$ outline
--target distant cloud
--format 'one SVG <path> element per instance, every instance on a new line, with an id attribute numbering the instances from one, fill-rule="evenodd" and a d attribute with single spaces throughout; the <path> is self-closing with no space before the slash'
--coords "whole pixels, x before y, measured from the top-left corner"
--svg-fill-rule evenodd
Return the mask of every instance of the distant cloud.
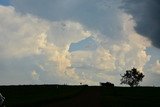
<path id="1" fill-rule="evenodd" d="M 151 68 L 151 72 L 152 71 L 155 73 L 160 74 L 160 60 L 157 60 L 153 65 Z"/>

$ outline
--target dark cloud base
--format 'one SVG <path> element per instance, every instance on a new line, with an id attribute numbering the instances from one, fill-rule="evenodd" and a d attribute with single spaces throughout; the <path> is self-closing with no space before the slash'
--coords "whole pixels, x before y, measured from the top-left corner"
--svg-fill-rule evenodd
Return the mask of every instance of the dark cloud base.
<path id="1" fill-rule="evenodd" d="M 137 26 L 135 28 L 136 32 L 148 38 L 152 41 L 153 46 L 158 47 L 156 48 L 160 48 L 160 0 L 123 0 L 124 5 L 121 6 L 122 9 L 124 9 L 124 11 L 132 15 L 134 20 L 136 21 Z"/>

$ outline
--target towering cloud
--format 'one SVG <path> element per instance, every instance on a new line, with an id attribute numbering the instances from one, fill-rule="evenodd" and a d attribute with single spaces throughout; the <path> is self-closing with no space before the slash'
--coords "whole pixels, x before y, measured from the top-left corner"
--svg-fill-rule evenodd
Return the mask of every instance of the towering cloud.
<path id="1" fill-rule="evenodd" d="M 101 81 L 109 81 L 113 82 L 117 85 L 119 85 L 120 74 L 126 70 L 135 67 L 143 72 L 146 64 L 150 59 L 150 55 L 145 51 L 150 45 L 150 41 L 146 38 L 135 31 L 137 23 L 132 15 L 130 15 L 119 9 L 120 2 L 111 0 L 99 2 L 99 0 L 95 0 L 91 3 L 85 0 L 80 1 L 72 0 L 61 1 L 57 0 L 53 1 L 54 0 L 45 1 L 47 6 L 42 8 L 40 4 L 44 4 L 44 0 L 39 0 L 42 2 L 38 5 L 28 5 L 36 2 L 32 0 L 21 0 L 23 1 L 13 0 L 13 6 L 0 6 L 0 51 L 0 69 L 1 73 L 0 78 L 1 84 L 7 84 L 38 83 L 62 83 L 77 84 L 81 82 L 89 84 L 97 84 Z M 87 46 L 79 48 L 74 47 L 73 44 L 80 45 L 83 41 L 88 42 Z M 10 81 L 10 77 L 17 77 L 17 79 Z"/>
<path id="2" fill-rule="evenodd" d="M 0 42 L 1 50 L 0 57 L 1 61 L 5 60 L 5 62 L 1 64 L 6 64 L 6 68 L 8 65 L 8 70 L 3 69 L 5 70 L 3 72 L 5 73 L 9 75 L 10 67 L 12 67 L 9 63 L 13 61 L 15 63 L 13 67 L 13 75 L 18 75 L 19 71 L 24 72 L 30 72 L 33 79 L 37 81 L 39 79 L 44 78 L 44 73 L 42 73 L 43 75 L 38 74 L 38 72 L 35 68 L 45 72 L 49 75 L 49 74 L 52 75 L 52 78 L 57 77 L 61 78 L 61 80 L 65 81 L 65 79 L 73 80 L 76 84 L 76 82 L 77 81 L 73 79 L 78 79 L 78 77 L 73 68 L 71 68 L 70 56 L 69 49 L 70 44 L 81 40 L 90 36 L 90 32 L 84 29 L 83 26 L 78 23 L 69 21 L 55 22 L 51 22 L 43 20 L 28 14 L 26 15 L 20 15 L 22 14 L 16 12 L 13 7 L 9 6 L 9 7 L 0 6 L 0 20 L 1 18 L 0 27 L 0 31 L 1 35 L 0 38 L 1 44 Z M 24 70 L 21 69 L 20 65 L 26 64 L 24 63 L 29 63 L 32 65 L 24 67 Z M 27 61 L 25 58 L 31 59 L 30 62 L 25 62 Z M 16 69 L 14 67 L 18 67 Z M 1 76 L 3 76 L 3 73 L 2 74 Z M 58 81 L 58 78 L 57 80 L 54 81 Z M 5 78 L 8 79 L 10 78 Z M 2 82 L 3 84 L 3 79 Z"/>

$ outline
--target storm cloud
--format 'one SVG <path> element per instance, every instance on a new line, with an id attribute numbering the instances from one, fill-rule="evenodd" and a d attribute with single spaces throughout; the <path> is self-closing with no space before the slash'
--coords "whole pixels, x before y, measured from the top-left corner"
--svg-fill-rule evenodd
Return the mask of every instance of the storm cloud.
<path id="1" fill-rule="evenodd" d="M 152 41 L 152 45 L 158 48 L 160 48 L 160 13 L 159 15 L 160 11 L 160 1 L 158 0 L 123 0 L 124 5 L 121 6 L 121 8 L 123 8 L 126 13 L 127 11 L 127 13 L 132 15 L 134 20 L 135 20 L 137 25 L 136 24 L 135 29 L 137 32 L 138 33 L 148 38 Z"/>
<path id="2" fill-rule="evenodd" d="M 133 4 L 133 10 L 138 2 L 139 1 L 134 2 L 129 5 L 127 0 L 115 0 L 117 1 L 109 0 L 91 0 L 93 1 L 85 0 L 11 0 L 9 6 L 0 6 L 0 52 L 0 84 L 48 84 L 52 83 L 61 84 L 77 84 L 81 83 L 91 85 L 97 85 L 101 82 L 109 81 L 115 83 L 115 85 L 119 85 L 120 75 L 124 73 L 126 69 L 136 68 L 145 74 L 147 78 L 144 81 L 143 85 L 147 85 L 159 80 L 159 78 L 154 78 L 155 73 L 159 75 L 159 58 L 158 58 L 160 50 L 152 46 L 146 35 L 138 32 L 136 28 L 142 23 L 136 21 L 142 18 L 136 18 L 129 10 Z M 146 9 L 147 4 L 142 0 L 140 3 Z M 154 66 L 149 66 L 149 64 L 154 64 Z M 160 85 L 159 81 L 155 84 Z M 147 14 L 147 10 L 143 13 Z M 124 8 L 119 8 L 121 6 Z"/>
<path id="3" fill-rule="evenodd" d="M 52 21 L 56 21 L 69 20 L 81 23 L 83 25 L 88 28 L 87 29 L 94 31 L 92 30 L 99 32 L 108 37 L 120 40 L 122 38 L 119 36 L 122 29 L 121 28 L 121 22 L 119 19 L 119 18 L 121 15 L 122 14 L 118 7 L 121 3 L 119 0 L 115 1 L 111 0 L 105 1 L 107 0 L 100 0 L 102 1 L 96 0 L 51 0 L 47 0 L 47 2 L 44 0 L 32 1 L 34 0 L 12 0 L 11 3 L 14 7 L 16 11 L 23 13 L 21 14 L 25 14 L 29 13 L 38 16 L 38 17 Z M 113 31 L 115 30 L 119 32 L 117 32 Z"/>

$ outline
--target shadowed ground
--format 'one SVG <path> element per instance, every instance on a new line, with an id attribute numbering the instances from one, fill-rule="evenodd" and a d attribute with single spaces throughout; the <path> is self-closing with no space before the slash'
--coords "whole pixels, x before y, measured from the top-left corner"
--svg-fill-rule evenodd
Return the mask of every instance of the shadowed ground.
<path id="1" fill-rule="evenodd" d="M 117 87 L 109 88 L 97 86 L 76 86 L 56 85 L 30 85 L 26 86 L 0 86 L 0 91 L 6 99 L 6 107 L 145 107 L 160 107 L 160 103 L 159 98 L 160 100 L 160 88 L 158 87 L 136 87 L 132 88 L 128 87 Z"/>
<path id="2" fill-rule="evenodd" d="M 55 102 L 45 105 L 44 105 L 40 107 L 67 107 L 65 106 L 74 107 L 101 107 L 101 95 L 100 91 L 101 92 L 99 87 L 85 87 L 84 91 L 78 95 L 72 98 L 61 101 Z"/>

